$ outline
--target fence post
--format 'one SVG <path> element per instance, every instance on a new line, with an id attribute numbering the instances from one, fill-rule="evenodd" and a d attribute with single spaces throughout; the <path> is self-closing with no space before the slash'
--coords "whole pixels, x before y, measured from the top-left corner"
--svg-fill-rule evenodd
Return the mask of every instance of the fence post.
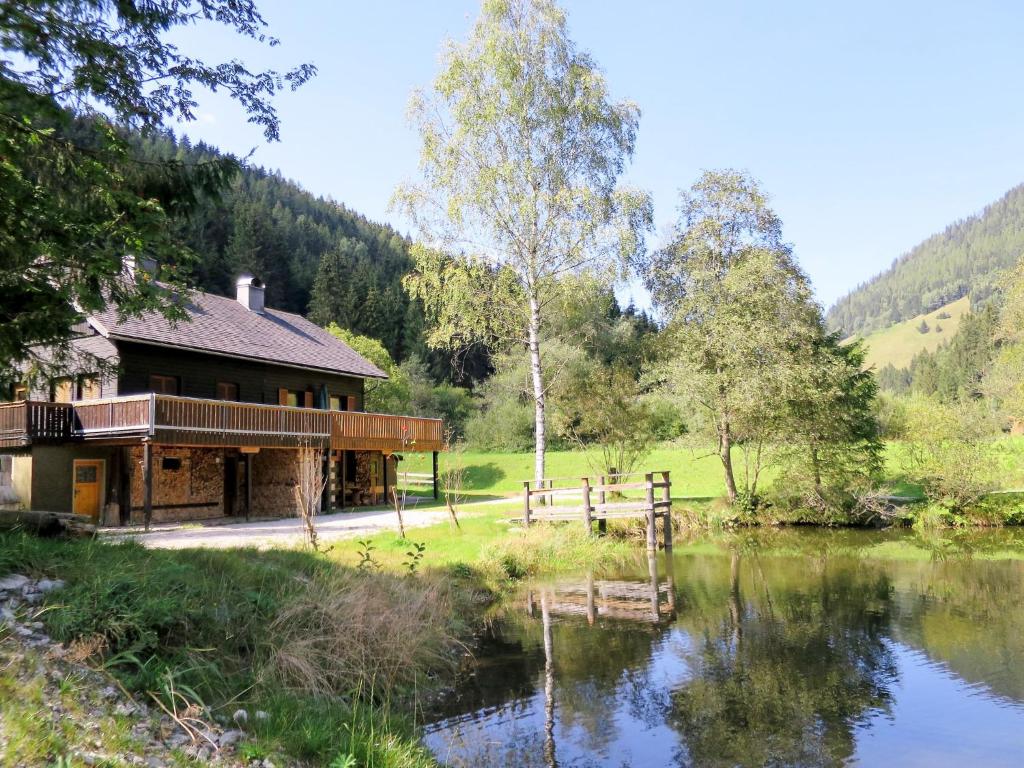
<path id="1" fill-rule="evenodd" d="M 671 489 L 670 474 L 668 470 L 661 473 L 664 485 L 662 492 L 662 501 L 666 504 L 662 510 L 664 527 L 663 534 L 664 549 L 669 552 L 672 548 L 672 536 Z"/>
<path id="2" fill-rule="evenodd" d="M 647 518 L 647 548 L 648 552 L 656 551 L 656 517 L 654 503 L 653 473 L 645 474 Z"/>
<path id="3" fill-rule="evenodd" d="M 601 508 L 603 516 L 598 519 L 598 528 L 599 534 L 605 534 L 607 529 L 607 510 L 603 509 L 606 503 L 606 492 L 604 487 L 606 484 L 606 478 L 603 474 L 600 478 L 600 488 L 598 494 L 598 503 Z"/>
<path id="4" fill-rule="evenodd" d="M 582 477 L 582 484 L 583 508 L 583 518 L 585 529 L 588 535 L 592 534 L 592 513 L 589 477 Z"/>
<path id="5" fill-rule="evenodd" d="M 530 524 L 530 482 L 525 480 L 523 484 L 524 488 L 523 492 L 524 494 L 524 527 L 528 528 Z"/>

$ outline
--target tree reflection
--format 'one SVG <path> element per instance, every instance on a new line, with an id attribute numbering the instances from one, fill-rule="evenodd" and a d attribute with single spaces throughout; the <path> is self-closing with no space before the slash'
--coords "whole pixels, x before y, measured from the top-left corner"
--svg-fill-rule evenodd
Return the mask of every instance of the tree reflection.
<path id="1" fill-rule="evenodd" d="M 800 587 L 793 590 L 784 573 L 768 578 L 758 556 L 734 551 L 729 563 L 728 591 L 724 606 L 702 602 L 680 619 L 690 630 L 695 646 L 684 654 L 693 678 L 673 692 L 669 720 L 685 739 L 689 760 L 698 765 L 832 765 L 850 758 L 854 751 L 854 727 L 868 716 L 891 705 L 890 687 L 897 677 L 894 657 L 884 638 L 891 620 L 889 577 L 862 567 L 819 564 L 817 574 L 803 570 Z"/>

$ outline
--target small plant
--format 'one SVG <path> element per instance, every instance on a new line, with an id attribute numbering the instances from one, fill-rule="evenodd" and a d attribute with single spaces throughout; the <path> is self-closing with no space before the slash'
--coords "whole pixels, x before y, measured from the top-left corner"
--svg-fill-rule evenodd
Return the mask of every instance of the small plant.
<path id="1" fill-rule="evenodd" d="M 380 563 L 373 558 L 372 553 L 376 548 L 369 539 L 360 539 L 356 541 L 358 545 L 357 554 L 359 560 L 356 567 L 361 572 L 365 573 L 378 571 L 380 568 Z"/>
<path id="2" fill-rule="evenodd" d="M 917 327 L 917 331 L 922 334 L 927 334 L 931 329 L 926 320 L 922 319 L 921 323 Z"/>
<path id="3" fill-rule="evenodd" d="M 445 437 L 445 444 L 448 455 L 448 468 L 442 475 L 440 479 L 446 506 L 451 523 L 457 528 L 461 528 L 458 519 L 456 506 L 464 500 L 464 490 L 466 475 L 466 468 L 464 459 L 465 445 L 454 441 L 454 431 L 449 428 Z"/>
<path id="4" fill-rule="evenodd" d="M 254 742 L 244 742 L 238 746 L 237 754 L 240 759 L 246 763 L 252 763 L 257 761 L 261 761 L 269 757 L 269 752 L 262 746 Z"/>
<path id="5" fill-rule="evenodd" d="M 358 763 L 356 757 L 350 753 L 340 754 L 330 763 L 329 768 L 356 768 Z"/>
<path id="6" fill-rule="evenodd" d="M 303 523 L 306 542 L 316 553 L 321 551 L 315 521 L 316 515 L 321 512 L 321 501 L 328 479 L 323 470 L 320 451 L 307 443 L 298 450 L 298 480 L 294 488 L 297 508 Z"/>
<path id="7" fill-rule="evenodd" d="M 403 566 L 407 569 L 408 575 L 412 576 L 416 574 L 425 551 L 426 547 L 424 543 L 411 542 L 411 549 L 406 552 L 407 560 L 403 562 Z"/>

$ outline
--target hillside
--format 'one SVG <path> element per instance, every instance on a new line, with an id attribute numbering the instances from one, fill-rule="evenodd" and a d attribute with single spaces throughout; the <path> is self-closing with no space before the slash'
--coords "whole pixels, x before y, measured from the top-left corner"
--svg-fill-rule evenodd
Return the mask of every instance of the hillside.
<path id="1" fill-rule="evenodd" d="M 914 356 L 922 350 L 933 352 L 957 334 L 962 316 L 970 311 L 970 300 L 965 296 L 928 313 L 919 315 L 868 335 L 863 338 L 867 347 L 866 364 L 880 370 L 889 363 L 898 369 L 908 367 Z M 928 326 L 928 333 L 922 333 L 920 329 L 923 320 Z"/>
<path id="2" fill-rule="evenodd" d="M 389 226 L 373 222 L 340 204 L 314 195 L 274 171 L 245 165 L 233 184 L 219 199 L 207 199 L 188 219 L 179 221 L 179 235 L 199 257 L 195 277 L 200 288 L 223 295 L 232 295 L 237 274 L 249 270 L 267 283 L 267 302 L 271 306 L 303 314 L 309 313 L 315 279 L 325 254 L 341 253 L 347 278 L 344 284 L 332 286 L 344 314 L 326 319 L 382 341 L 394 358 L 403 359 L 419 348 L 419 328 L 405 334 L 407 313 L 418 314 L 399 283 L 410 265 L 407 240 Z M 191 145 L 168 134 L 139 141 L 139 153 L 144 157 L 176 158 L 189 165 L 221 155 L 217 149 L 204 144 Z"/>
<path id="3" fill-rule="evenodd" d="M 999 273 L 1015 263 L 1024 253 L 1024 184 L 1012 189 L 980 213 L 950 225 L 946 230 L 929 238 L 896 260 L 890 268 L 837 301 L 827 314 L 828 325 L 846 336 L 857 335 L 862 336 L 937 310 L 956 299 L 969 296 L 971 306 L 979 306 L 999 289 Z"/>
<path id="4" fill-rule="evenodd" d="M 424 318 L 421 304 L 411 301 L 400 282 L 410 268 L 409 241 L 389 225 L 375 222 L 337 202 L 314 195 L 276 172 L 245 164 L 232 185 L 216 199 L 208 198 L 187 218 L 178 219 L 178 235 L 198 256 L 194 277 L 199 288 L 222 295 L 233 295 L 235 278 L 247 270 L 265 280 L 269 306 L 304 314 L 321 326 L 333 322 L 354 332 L 379 340 L 398 363 L 414 355 L 426 362 L 429 374 L 439 382 L 456 376 L 447 355 L 427 349 L 424 340 Z M 222 155 L 217 148 L 164 134 L 136 141 L 141 158 L 173 158 L 190 165 Z M 488 363 L 485 355 L 478 351 L 466 356 L 460 375 L 473 380 L 486 375 Z"/>

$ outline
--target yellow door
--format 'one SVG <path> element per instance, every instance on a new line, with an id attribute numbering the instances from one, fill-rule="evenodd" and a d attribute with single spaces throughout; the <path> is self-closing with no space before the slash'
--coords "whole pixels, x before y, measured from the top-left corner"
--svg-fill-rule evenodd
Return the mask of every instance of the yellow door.
<path id="1" fill-rule="evenodd" d="M 100 460 L 75 460 L 73 469 L 74 475 L 74 497 L 73 510 L 75 514 L 85 515 L 98 520 L 100 510 L 101 488 L 104 462 Z"/>

